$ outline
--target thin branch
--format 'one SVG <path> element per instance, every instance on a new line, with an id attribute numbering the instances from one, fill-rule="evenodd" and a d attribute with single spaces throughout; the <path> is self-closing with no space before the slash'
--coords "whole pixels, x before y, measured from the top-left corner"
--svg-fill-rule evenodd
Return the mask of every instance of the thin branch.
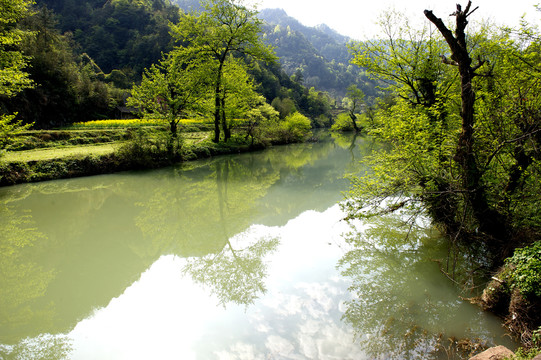
<path id="1" fill-rule="evenodd" d="M 523 135 L 517 138 L 509 140 L 507 140 L 501 143 L 495 151 L 491 154 L 486 163 L 484 167 L 486 170 L 493 159 L 500 151 L 504 146 L 513 143 L 521 141 L 539 132 L 541 132 L 541 129 L 538 129 Z"/>

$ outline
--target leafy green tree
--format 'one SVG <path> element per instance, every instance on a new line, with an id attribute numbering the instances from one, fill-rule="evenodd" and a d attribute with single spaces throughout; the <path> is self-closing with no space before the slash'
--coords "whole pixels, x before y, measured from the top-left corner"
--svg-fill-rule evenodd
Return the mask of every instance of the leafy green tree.
<path id="1" fill-rule="evenodd" d="M 388 20 L 383 23 L 387 39 L 366 43 L 358 43 L 352 47 L 355 56 L 354 63 L 367 67 L 373 76 L 387 83 L 391 101 L 380 102 L 371 133 L 390 145 L 389 150 L 372 155 L 375 173 L 355 179 L 348 208 L 352 216 L 367 216 L 411 206 L 426 210 L 452 237 L 472 240 L 481 239 L 493 249 L 497 258 L 505 257 L 515 245 L 539 233 L 539 214 L 534 209 L 539 206 L 538 192 L 540 123 L 539 72 L 539 36 L 534 30 L 525 31 L 523 39 L 494 27 L 481 27 L 474 33 L 466 35 L 466 27 L 473 8 L 470 1 L 465 9 L 457 5 L 455 33 L 429 11 L 425 13 L 442 34 L 414 30 L 398 22 Z M 447 41 L 449 48 L 443 48 Z"/>
<path id="2" fill-rule="evenodd" d="M 17 23 L 28 15 L 32 0 L 4 0 L 0 2 L 0 97 L 11 98 L 24 89 L 32 86 L 33 84 L 26 71 L 27 63 L 28 59 L 23 54 L 18 47 L 25 36 L 30 34 L 16 28 Z M 0 114 L 0 149 L 3 148 L 11 135 L 26 128 L 20 121 L 14 121 L 16 117 L 12 115 Z"/>
<path id="3" fill-rule="evenodd" d="M 172 34 L 175 40 L 180 43 L 179 47 L 197 54 L 213 73 L 214 112 L 214 142 L 220 142 L 220 126 L 221 124 L 226 142 L 231 136 L 228 124 L 224 116 L 224 109 L 227 93 L 224 89 L 224 73 L 226 63 L 230 55 L 241 56 L 248 61 L 255 59 L 273 61 L 275 57 L 270 47 L 263 44 L 259 36 L 262 22 L 257 17 L 256 10 L 246 7 L 241 1 L 229 0 L 204 0 L 203 5 L 205 11 L 198 14 L 194 13 L 183 15 L 178 24 L 172 25 Z"/>
<path id="4" fill-rule="evenodd" d="M 378 24 L 384 37 L 380 39 L 351 43 L 350 50 L 354 56 L 353 63 L 367 70 L 372 78 L 386 85 L 386 89 L 413 105 L 421 105 L 427 107 L 433 106 L 448 93 L 453 82 L 453 77 L 449 76 L 447 69 L 440 59 L 440 54 L 444 53 L 444 46 L 434 31 L 426 25 L 420 29 L 413 28 L 405 15 L 394 10 L 385 12 L 379 17 Z"/>
<path id="5" fill-rule="evenodd" d="M 294 102 L 291 98 L 287 98 L 281 99 L 278 97 L 273 100 L 272 101 L 271 105 L 279 112 L 281 118 L 284 118 L 290 114 L 296 112 L 297 110 Z"/>
<path id="6" fill-rule="evenodd" d="M 260 103 L 261 99 L 255 90 L 255 86 L 252 78 L 248 73 L 245 65 L 241 60 L 230 57 L 224 65 L 223 82 L 223 93 L 221 97 L 222 122 L 227 125 L 227 133 L 231 134 L 231 128 L 234 122 L 238 120 L 242 121 L 246 119 L 250 110 L 254 108 Z"/>
<path id="7" fill-rule="evenodd" d="M 301 141 L 307 137 L 311 132 L 311 126 L 310 119 L 300 113 L 296 112 L 289 115 L 279 124 L 279 129 L 280 137 L 283 141 L 288 142 L 296 142 Z"/>
<path id="8" fill-rule="evenodd" d="M 364 93 L 354 84 L 349 86 L 347 91 L 346 98 L 342 99 L 344 104 L 348 110 L 348 114 L 351 120 L 353 129 L 357 132 L 359 132 L 362 130 L 357 124 L 357 113 L 359 109 L 362 104 L 364 97 Z"/>
<path id="9" fill-rule="evenodd" d="M 133 87 L 131 97 L 127 100 L 128 105 L 140 108 L 145 114 L 166 120 L 169 124 L 172 137 L 177 137 L 178 124 L 182 116 L 186 116 L 191 111 L 195 111 L 202 108 L 201 100 L 205 96 L 206 86 L 206 79 L 205 66 L 197 59 L 192 58 L 189 53 L 180 48 L 164 56 L 158 65 L 153 65 L 144 72 L 141 84 Z"/>

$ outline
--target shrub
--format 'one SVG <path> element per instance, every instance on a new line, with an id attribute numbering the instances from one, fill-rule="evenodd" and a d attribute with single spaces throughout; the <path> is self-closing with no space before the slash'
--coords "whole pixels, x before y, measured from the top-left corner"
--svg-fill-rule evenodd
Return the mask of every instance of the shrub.
<path id="1" fill-rule="evenodd" d="M 352 123 L 351 118 L 348 113 L 340 113 L 331 128 L 332 131 L 344 131 L 342 132 L 350 131 L 354 131 L 354 128 Z"/>
<path id="2" fill-rule="evenodd" d="M 535 296 L 541 299 L 541 241 L 538 241 L 530 246 L 516 249 L 513 256 L 506 260 L 506 264 L 510 265 L 513 270 L 508 272 L 507 276 L 510 281 L 511 287 L 513 289 L 518 289 L 524 297 Z"/>
<path id="3" fill-rule="evenodd" d="M 311 127 L 311 123 L 309 119 L 305 116 L 297 112 L 287 116 L 279 125 L 280 139 L 286 142 L 291 142 L 302 141 L 306 136 L 310 134 Z"/>

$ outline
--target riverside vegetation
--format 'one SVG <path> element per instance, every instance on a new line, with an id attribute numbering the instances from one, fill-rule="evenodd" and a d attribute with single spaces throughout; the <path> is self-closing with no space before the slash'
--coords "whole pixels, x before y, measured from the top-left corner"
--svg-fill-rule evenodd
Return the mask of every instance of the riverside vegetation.
<path id="1" fill-rule="evenodd" d="M 70 128 L 60 130 L 22 131 L 12 137 L 7 147 L 7 151 L 0 161 L 0 187 L 20 183 L 101 174 L 125 170 L 150 169 L 171 165 L 178 162 L 217 155 L 257 150 L 271 145 L 302 141 L 311 133 L 309 119 L 297 113 L 280 122 L 276 113 L 276 122 L 265 129 L 254 130 L 249 124 L 238 122 L 231 138 L 228 142 L 215 143 L 210 140 L 209 131 L 213 125 L 209 122 L 186 120 L 180 122 L 183 131 L 175 138 L 171 137 L 169 127 L 159 120 L 104 120 L 75 124 Z"/>
<path id="2" fill-rule="evenodd" d="M 435 27 L 412 28 L 402 14 L 390 11 L 381 16 L 382 39 L 350 43 L 353 64 L 362 67 L 382 89 L 379 98 L 363 105 L 364 95 L 353 83 L 339 107 L 326 93 L 304 88 L 302 70 L 290 78 L 281 72 L 272 48 L 259 37 L 263 25 L 255 10 L 229 0 L 202 1 L 202 12 L 178 12 L 170 16 L 172 46 L 146 65 L 141 77 L 130 90 L 125 72 L 104 73 L 88 55 L 77 58 L 69 47 L 69 37 L 52 30 L 52 18 L 46 8 L 29 18 L 30 0 L 18 0 L 3 4 L 0 50 L 0 99 L 3 105 L 0 121 L 0 145 L 9 151 L 0 164 L 2 184 L 161 166 L 193 158 L 262 148 L 270 144 L 305 140 L 313 127 L 331 125 L 331 109 L 342 110 L 334 126 L 335 130 L 365 131 L 388 146 L 367 158 L 373 172 L 352 179 L 352 187 L 344 206 L 350 220 L 399 211 L 411 212 L 408 225 L 414 227 L 416 215 L 427 214 L 449 237 L 454 251 L 441 269 L 457 282 L 476 288 L 478 279 L 493 279 L 475 302 L 503 316 L 508 327 L 527 350 L 540 348 L 541 319 L 537 310 L 541 302 L 540 250 L 541 222 L 540 207 L 541 83 L 540 30 L 524 22 L 517 30 L 482 24 L 471 32 L 467 25 L 476 9 L 470 1 L 464 8 L 456 5 L 454 30 L 429 10 L 424 15 Z M 35 132 L 29 130 L 32 123 L 43 128 L 69 125 L 75 116 L 115 109 L 124 99 L 144 119 L 78 125 L 86 128 Z M 15 160 L 17 151 L 52 145 L 86 144 L 80 151 L 60 160 L 43 149 L 42 158 Z M 453 272 L 455 260 L 464 254 L 475 250 L 470 269 L 482 269 L 485 273 L 463 278 Z M 59 108 L 58 120 L 40 115 Z M 162 2 L 144 1 L 139 5 L 146 10 Z M 116 0 L 114 6 L 130 8 L 133 2 Z M 50 71 L 59 63 L 62 71 Z M 50 110 L 41 114 L 39 105 Z M 24 17 L 31 20 L 22 27 Z"/>
<path id="3" fill-rule="evenodd" d="M 376 78 L 387 86 L 388 96 L 381 99 L 371 118 L 369 133 L 389 145 L 388 150 L 375 153 L 367 160 L 375 171 L 362 177 L 356 177 L 345 208 L 351 218 L 363 218 L 396 211 L 410 211 L 410 226 L 414 226 L 415 216 L 426 212 L 449 238 L 456 253 L 450 253 L 448 262 L 440 269 L 458 282 L 474 288 L 479 286 L 479 271 L 467 279 L 454 272 L 456 258 L 476 249 L 471 258 L 471 268 L 486 271 L 480 279 L 493 277 L 482 297 L 472 300 L 500 314 L 513 334 L 527 348 L 540 348 L 541 319 L 539 315 L 541 280 L 540 272 L 541 200 L 540 164 L 541 126 L 541 78 L 540 57 L 541 35 L 536 28 L 524 22 L 519 29 L 502 28 L 488 24 L 478 24 L 474 31 L 469 31 L 468 22 L 481 11 L 469 1 L 464 8 L 458 4 L 454 13 L 455 23 L 453 29 L 429 10 L 425 10 L 426 26 L 414 29 L 404 15 L 390 10 L 380 20 L 383 38 L 373 41 L 358 42 L 351 45 L 355 64 L 365 68 Z"/>

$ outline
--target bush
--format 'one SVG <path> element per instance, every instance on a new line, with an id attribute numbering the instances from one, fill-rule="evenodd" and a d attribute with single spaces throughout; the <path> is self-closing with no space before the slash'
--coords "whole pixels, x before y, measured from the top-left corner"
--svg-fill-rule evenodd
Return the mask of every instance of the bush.
<path id="1" fill-rule="evenodd" d="M 331 128 L 332 131 L 341 131 L 345 132 L 350 131 L 354 131 L 354 129 L 351 118 L 348 113 L 340 113 Z M 357 117 L 357 122 L 358 120 L 358 115 Z"/>
<path id="2" fill-rule="evenodd" d="M 173 138 L 168 131 L 162 131 L 138 128 L 130 129 L 131 135 L 131 139 L 119 149 L 117 154 L 122 161 L 129 163 L 131 168 L 153 168 L 174 163 L 180 161 L 183 142 L 181 137 Z"/>
<path id="3" fill-rule="evenodd" d="M 541 299 L 541 241 L 538 241 L 530 246 L 521 248 L 515 250 L 514 255 L 506 260 L 506 264 L 510 265 L 513 271 L 508 272 L 507 276 L 510 281 L 511 287 L 513 289 L 518 289 L 524 297 L 528 297 L 535 296 Z"/>
<path id="4" fill-rule="evenodd" d="M 287 116 L 279 125 L 279 136 L 280 140 L 287 142 L 295 142 L 304 140 L 304 138 L 310 134 L 311 130 L 311 123 L 309 119 L 305 116 L 297 112 Z"/>

